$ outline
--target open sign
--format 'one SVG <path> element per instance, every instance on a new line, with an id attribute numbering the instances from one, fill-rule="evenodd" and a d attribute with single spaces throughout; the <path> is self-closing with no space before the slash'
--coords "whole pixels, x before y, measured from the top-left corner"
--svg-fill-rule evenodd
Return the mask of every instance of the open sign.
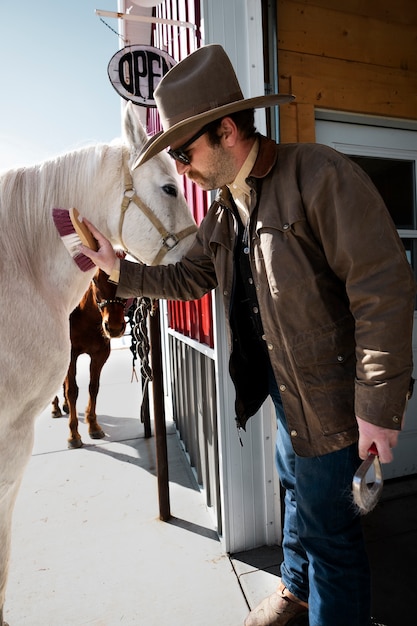
<path id="1" fill-rule="evenodd" d="M 146 45 L 131 45 L 119 50 L 111 59 L 108 65 L 108 75 L 111 83 L 120 96 L 139 105 L 147 107 L 157 107 L 154 98 L 154 91 L 161 79 L 176 62 L 172 57 L 165 52 L 154 47 Z"/>

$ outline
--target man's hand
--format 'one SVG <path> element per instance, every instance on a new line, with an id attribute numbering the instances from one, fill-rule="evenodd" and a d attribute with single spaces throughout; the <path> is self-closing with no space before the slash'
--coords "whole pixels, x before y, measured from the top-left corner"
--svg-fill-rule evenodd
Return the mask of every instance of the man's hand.
<path id="1" fill-rule="evenodd" d="M 359 457 L 364 460 L 367 458 L 369 449 L 374 442 L 376 446 L 381 463 L 390 463 L 393 459 L 392 449 L 396 446 L 398 441 L 399 431 L 385 428 L 374 425 L 356 416 L 359 430 Z"/>
<path id="2" fill-rule="evenodd" d="M 92 260 L 94 264 L 104 271 L 109 276 L 116 265 L 121 263 L 108 239 L 99 231 L 95 227 L 91 222 L 84 218 L 83 220 L 97 241 L 99 250 L 95 251 L 83 245 L 80 245 L 80 252 Z"/>

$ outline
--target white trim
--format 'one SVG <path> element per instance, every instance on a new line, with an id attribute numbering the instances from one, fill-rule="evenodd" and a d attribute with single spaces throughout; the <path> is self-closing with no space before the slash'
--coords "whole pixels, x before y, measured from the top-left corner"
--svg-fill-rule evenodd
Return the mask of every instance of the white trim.
<path id="1" fill-rule="evenodd" d="M 102 17 L 107 17 L 125 20 L 130 21 L 134 21 L 147 23 L 151 24 L 155 23 L 159 23 L 177 26 L 181 28 L 186 28 L 196 30 L 196 25 L 189 22 L 160 18 L 141 15 L 137 15 L 119 12 L 109 11 L 104 10 L 96 9 L 95 14 Z"/>
<path id="2" fill-rule="evenodd" d="M 235 421 L 235 392 L 228 373 L 229 359 L 222 295 L 216 290 L 213 295 L 213 329 L 215 340 L 215 363 L 218 415 L 220 485 L 223 533 L 221 539 L 225 550 L 232 553 L 251 549 L 266 544 L 273 545 L 278 543 L 282 534 L 281 525 L 279 486 L 274 464 L 276 425 L 270 402 L 266 402 L 260 411 L 249 420 L 246 432 L 241 433 L 243 448 L 240 442 Z M 205 34 L 205 44 L 218 43 L 224 47 L 235 69 L 244 97 L 258 96 L 264 93 L 262 11 L 261 0 L 202 0 L 202 18 Z M 256 111 L 255 123 L 260 132 L 265 132 L 265 110 Z"/>
<path id="3" fill-rule="evenodd" d="M 402 119 L 383 116 L 377 116 L 365 114 L 361 114 L 346 112 L 334 111 L 325 109 L 315 108 L 315 119 L 318 120 L 338 122 L 361 125 L 382 127 L 387 128 L 393 128 L 405 130 L 417 130 L 417 120 Z"/>
<path id="4" fill-rule="evenodd" d="M 214 349 L 191 338 L 169 327 L 167 327 L 167 333 L 172 336 L 179 340 L 183 343 L 189 346 L 193 349 L 203 354 L 209 358 L 213 360 L 215 359 L 215 353 Z"/>

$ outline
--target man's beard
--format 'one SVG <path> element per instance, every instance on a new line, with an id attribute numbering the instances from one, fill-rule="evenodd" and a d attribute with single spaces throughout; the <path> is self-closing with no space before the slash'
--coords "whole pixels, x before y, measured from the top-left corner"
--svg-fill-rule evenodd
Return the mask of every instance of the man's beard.
<path id="1" fill-rule="evenodd" d="M 223 149 L 221 145 L 216 145 L 210 150 L 208 159 L 204 167 L 205 173 L 192 169 L 187 173 L 187 177 L 198 185 L 202 190 L 207 191 L 214 190 L 222 187 L 227 184 L 230 184 L 235 178 L 237 173 L 235 170 L 234 162 L 229 153 Z"/>

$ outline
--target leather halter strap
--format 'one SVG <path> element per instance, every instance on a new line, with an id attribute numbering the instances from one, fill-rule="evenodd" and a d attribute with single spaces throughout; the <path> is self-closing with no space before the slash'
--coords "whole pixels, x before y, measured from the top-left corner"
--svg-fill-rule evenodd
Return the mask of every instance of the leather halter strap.
<path id="1" fill-rule="evenodd" d="M 123 160 L 124 178 L 125 188 L 121 208 L 121 212 L 119 222 L 119 236 L 123 246 L 126 251 L 128 250 L 123 241 L 122 232 L 125 214 L 127 210 L 132 202 L 141 210 L 154 227 L 160 234 L 162 238 L 162 244 L 160 249 L 152 262 L 152 265 L 158 265 L 168 251 L 172 250 L 181 240 L 198 230 L 196 226 L 192 225 L 175 234 L 167 231 L 159 219 L 148 206 L 138 196 L 133 186 L 133 180 L 129 169 L 127 163 Z"/>
<path id="2" fill-rule="evenodd" d="M 97 307 L 101 310 L 108 307 L 109 305 L 113 304 L 117 304 L 123 307 L 123 309 L 124 309 L 127 302 L 127 299 L 123 299 L 118 297 L 114 297 L 116 298 L 103 300 L 99 302 L 96 300 Z"/>

